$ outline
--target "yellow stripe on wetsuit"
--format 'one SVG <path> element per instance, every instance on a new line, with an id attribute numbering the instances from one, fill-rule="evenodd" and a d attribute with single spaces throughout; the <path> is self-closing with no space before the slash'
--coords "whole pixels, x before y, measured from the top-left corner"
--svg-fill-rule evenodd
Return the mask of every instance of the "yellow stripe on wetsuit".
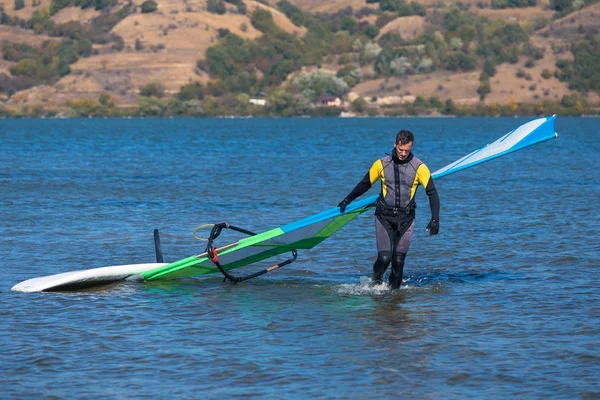
<path id="1" fill-rule="evenodd" d="M 420 183 L 426 189 L 431 178 L 431 174 L 428 168 L 425 164 L 422 164 L 418 167 L 413 184 L 411 188 L 410 200 L 413 200 L 418 186 Z"/>
<path id="2" fill-rule="evenodd" d="M 383 164 L 380 158 L 373 163 L 373 165 L 369 171 L 369 175 L 371 186 L 379 179 L 381 179 L 382 187 L 382 194 L 384 198 L 387 192 L 387 188 L 385 180 Z"/>

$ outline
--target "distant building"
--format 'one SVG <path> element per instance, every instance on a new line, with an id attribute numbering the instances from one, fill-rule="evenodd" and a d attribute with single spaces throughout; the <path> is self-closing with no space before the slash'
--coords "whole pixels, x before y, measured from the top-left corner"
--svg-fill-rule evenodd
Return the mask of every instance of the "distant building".
<path id="1" fill-rule="evenodd" d="M 265 106 L 266 104 L 266 100 L 264 99 L 256 99 L 252 98 L 248 101 L 252 104 L 260 106 Z"/>
<path id="2" fill-rule="evenodd" d="M 341 107 L 343 103 L 341 99 L 340 98 L 336 96 L 326 95 L 320 95 L 317 101 L 317 104 L 322 106 L 337 107 Z"/>

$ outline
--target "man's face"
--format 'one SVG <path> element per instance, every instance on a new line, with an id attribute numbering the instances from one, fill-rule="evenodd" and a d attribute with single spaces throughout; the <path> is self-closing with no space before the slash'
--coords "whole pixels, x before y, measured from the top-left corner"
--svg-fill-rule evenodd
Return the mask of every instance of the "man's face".
<path id="1" fill-rule="evenodd" d="M 405 160 L 409 155 L 412 149 L 413 143 L 414 142 L 410 142 L 405 144 L 400 144 L 400 142 L 396 143 L 395 142 L 395 147 L 397 155 L 400 160 Z"/>

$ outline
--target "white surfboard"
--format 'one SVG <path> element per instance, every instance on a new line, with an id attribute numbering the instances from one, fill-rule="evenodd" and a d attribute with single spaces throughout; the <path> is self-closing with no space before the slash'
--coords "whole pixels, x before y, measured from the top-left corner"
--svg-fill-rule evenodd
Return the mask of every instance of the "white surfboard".
<path id="1" fill-rule="evenodd" d="M 144 264 L 137 264 L 113 266 L 67 272 L 53 275 L 34 278 L 24 281 L 12 287 L 13 291 L 27 292 L 56 291 L 62 288 L 66 290 L 81 287 L 87 287 L 109 283 L 123 280 L 153 269 L 167 265 L 167 263 L 148 263 Z"/>

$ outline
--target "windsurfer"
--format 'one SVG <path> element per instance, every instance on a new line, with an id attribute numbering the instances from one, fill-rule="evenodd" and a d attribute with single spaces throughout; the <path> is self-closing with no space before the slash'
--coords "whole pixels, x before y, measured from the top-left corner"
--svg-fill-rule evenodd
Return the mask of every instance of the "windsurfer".
<path id="1" fill-rule="evenodd" d="M 373 282 L 379 284 L 383 282 L 383 276 L 391 261 L 392 266 L 388 281 L 391 288 L 396 289 L 400 287 L 402 281 L 405 258 L 411 242 L 415 224 L 415 193 L 419 184 L 424 187 L 429 199 L 431 214 L 431 219 L 426 229 L 432 236 L 439 233 L 439 220 L 440 204 L 439 197 L 428 167 L 420 160 L 413 155 L 412 150 L 414 139 L 413 133 L 408 130 L 400 130 L 396 137 L 392 154 L 375 161 L 369 171 L 350 193 L 338 205 L 342 214 L 351 202 L 369 190 L 377 180 L 381 180 L 381 191 L 376 203 L 375 220 L 377 249 L 378 255 L 373 267 Z"/>

